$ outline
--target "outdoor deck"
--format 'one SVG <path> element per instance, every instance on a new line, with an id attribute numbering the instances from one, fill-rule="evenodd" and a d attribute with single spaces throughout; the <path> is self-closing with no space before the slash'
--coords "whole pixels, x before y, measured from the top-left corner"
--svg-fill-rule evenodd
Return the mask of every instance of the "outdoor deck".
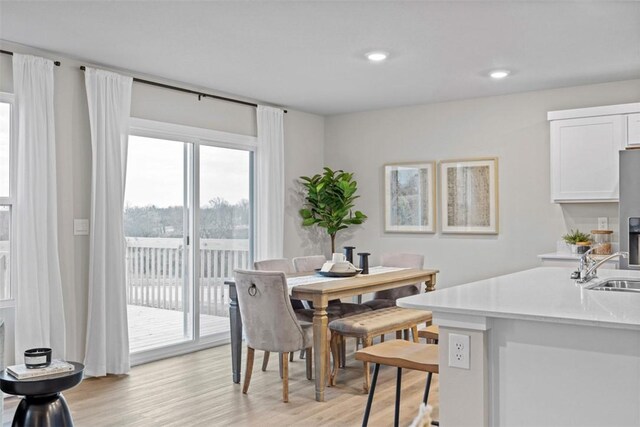
<path id="1" fill-rule="evenodd" d="M 127 296 L 130 351 L 135 352 L 161 347 L 185 341 L 183 326 L 183 301 L 189 299 L 190 286 L 185 279 L 186 252 L 181 238 L 137 238 L 127 237 Z M 228 308 L 229 300 L 229 288 L 223 284 L 226 279 L 233 276 L 234 268 L 249 268 L 249 240 L 200 239 L 200 250 L 195 253 L 198 261 L 197 289 L 200 303 L 200 337 L 229 332 Z"/>
<path id="2" fill-rule="evenodd" d="M 179 311 L 147 307 L 135 305 L 127 305 L 128 316 L 130 352 L 136 352 L 142 350 L 181 342 L 185 340 L 183 333 L 183 313 Z M 229 332 L 229 318 L 204 314 L 200 316 L 201 336 Z"/>

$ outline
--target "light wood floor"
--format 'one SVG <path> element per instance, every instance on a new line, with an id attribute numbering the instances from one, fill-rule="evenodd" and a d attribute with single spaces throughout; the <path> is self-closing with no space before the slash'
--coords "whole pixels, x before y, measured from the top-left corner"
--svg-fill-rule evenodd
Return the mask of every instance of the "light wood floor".
<path id="1" fill-rule="evenodd" d="M 166 345 L 179 343 L 185 341 L 183 323 L 183 313 L 179 311 L 132 305 L 127 305 L 129 332 L 130 351 L 134 352 Z M 200 314 L 200 335 L 204 336 L 224 333 L 228 335 L 230 326 L 228 317 Z"/>
<path id="2" fill-rule="evenodd" d="M 232 382 L 230 368 L 230 347 L 227 345 L 134 367 L 129 375 L 87 379 L 75 388 L 64 393 L 72 412 L 76 426 L 207 426 L 230 425 L 285 426 L 360 426 L 367 396 L 361 392 L 362 368 L 350 353 L 346 368 L 339 373 L 337 386 L 327 389 L 327 402 L 319 403 L 314 400 L 314 383 L 305 378 L 305 363 L 296 356 L 295 362 L 290 365 L 290 403 L 281 403 L 281 384 L 276 360 L 272 359 L 266 372 L 261 371 L 262 352 L 257 352 L 250 389 L 247 395 L 241 394 L 241 386 Z M 395 394 L 395 368 L 381 367 L 369 426 L 392 426 Z M 424 373 L 408 371 L 403 375 L 402 390 L 401 425 L 408 425 L 413 418 L 421 401 L 426 378 Z M 435 374 L 429 402 L 434 408 L 433 418 L 438 420 L 438 378 Z M 15 411 L 17 399 L 5 400 L 5 422 Z"/>

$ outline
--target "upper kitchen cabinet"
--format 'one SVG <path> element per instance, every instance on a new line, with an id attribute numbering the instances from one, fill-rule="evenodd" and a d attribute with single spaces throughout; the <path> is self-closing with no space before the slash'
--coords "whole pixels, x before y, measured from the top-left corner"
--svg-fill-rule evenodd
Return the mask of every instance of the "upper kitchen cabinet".
<path id="1" fill-rule="evenodd" d="M 619 185 L 618 152 L 624 149 L 634 141 L 640 146 L 638 135 L 639 120 L 640 112 L 640 103 L 548 112 L 548 118 L 550 120 L 551 136 L 550 158 L 551 162 L 551 198 L 553 202 L 560 203 L 583 202 L 617 202 Z M 636 136 L 632 137 L 634 131 Z"/>
<path id="2" fill-rule="evenodd" d="M 631 114 L 627 116 L 627 128 L 628 132 L 627 139 L 627 146 L 630 148 L 640 147 L 640 112 L 635 114 Z"/>

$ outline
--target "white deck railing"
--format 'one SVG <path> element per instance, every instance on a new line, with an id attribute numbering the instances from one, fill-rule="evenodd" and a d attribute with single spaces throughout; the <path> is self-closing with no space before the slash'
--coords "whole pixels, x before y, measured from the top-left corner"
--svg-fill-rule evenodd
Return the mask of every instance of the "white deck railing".
<path id="1" fill-rule="evenodd" d="M 183 310 L 182 302 L 189 299 L 188 289 L 185 285 L 184 267 L 187 261 L 182 238 L 135 238 L 127 237 L 127 304 L 174 310 Z M 248 268 L 249 258 L 249 241 L 232 239 L 201 239 L 199 252 L 200 262 L 199 283 L 200 313 L 221 316 L 228 316 L 228 288 L 224 286 L 224 280 L 233 276 L 233 270 L 237 268 Z"/>

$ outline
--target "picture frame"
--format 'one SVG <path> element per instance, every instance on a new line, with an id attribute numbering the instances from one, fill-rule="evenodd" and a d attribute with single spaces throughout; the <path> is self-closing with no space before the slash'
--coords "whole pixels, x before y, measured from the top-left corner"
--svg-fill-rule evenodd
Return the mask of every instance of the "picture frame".
<path id="1" fill-rule="evenodd" d="M 441 161 L 439 165 L 441 228 L 442 233 L 473 234 L 499 234 L 498 178 L 498 158 L 493 158 L 484 158 Z"/>
<path id="2" fill-rule="evenodd" d="M 385 197 L 384 208 L 385 232 L 396 233 L 436 233 L 436 163 L 432 161 L 421 162 L 386 164 L 384 168 L 384 193 Z"/>

